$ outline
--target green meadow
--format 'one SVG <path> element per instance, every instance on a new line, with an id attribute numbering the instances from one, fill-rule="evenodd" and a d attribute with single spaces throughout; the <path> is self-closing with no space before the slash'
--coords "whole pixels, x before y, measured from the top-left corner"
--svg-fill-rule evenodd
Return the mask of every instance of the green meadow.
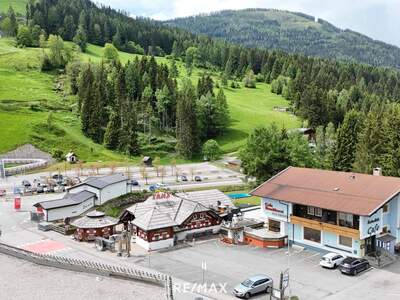
<path id="1" fill-rule="evenodd" d="M 31 143 L 46 151 L 50 152 L 54 149 L 59 149 L 65 152 L 75 150 L 84 161 L 130 161 L 135 162 L 139 158 L 129 158 L 122 154 L 105 149 L 102 145 L 96 144 L 82 134 L 80 130 L 80 121 L 74 110 L 75 98 L 65 95 L 55 90 L 58 75 L 51 73 L 44 73 L 39 70 L 41 58 L 45 50 L 36 48 L 26 48 L 22 49 L 15 47 L 15 40 L 8 38 L 0 38 L 0 153 L 11 150 L 20 145 L 27 143 Z M 225 153 L 237 151 L 245 142 L 248 135 L 255 127 L 269 124 L 274 122 L 281 126 L 291 128 L 300 126 L 300 121 L 293 115 L 274 111 L 273 106 L 288 106 L 287 101 L 280 96 L 271 93 L 269 84 L 259 83 L 255 89 L 243 88 L 237 89 L 225 88 L 231 117 L 231 124 L 225 135 L 217 139 Z M 79 54 L 82 61 L 100 62 L 102 58 L 103 47 L 89 45 L 86 53 Z M 122 63 L 132 60 L 138 55 L 119 52 L 119 56 Z M 193 72 L 191 78 L 194 83 L 205 70 L 195 68 Z M 180 73 L 180 78 L 187 76 L 183 63 L 178 61 L 177 65 Z M 49 129 L 46 123 L 51 110 L 53 114 L 53 128 Z M 158 57 L 156 62 L 170 64 L 171 61 L 163 57 Z M 166 163 L 171 159 L 167 156 L 162 158 L 162 162 Z M 219 81 L 218 74 L 212 74 L 215 81 Z"/>

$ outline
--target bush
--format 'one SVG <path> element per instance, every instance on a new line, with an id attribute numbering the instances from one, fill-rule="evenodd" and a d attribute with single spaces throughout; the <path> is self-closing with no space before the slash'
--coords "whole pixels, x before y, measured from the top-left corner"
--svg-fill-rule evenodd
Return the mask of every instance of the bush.
<path id="1" fill-rule="evenodd" d="M 204 157 L 204 159 L 209 160 L 216 160 L 220 158 L 222 153 L 222 152 L 219 145 L 215 140 L 211 139 L 204 143 L 202 150 L 202 153 Z"/>
<path id="2" fill-rule="evenodd" d="M 52 157 L 58 161 L 63 161 L 64 159 L 64 155 L 62 150 L 58 149 L 53 149 L 51 153 Z"/>
<path id="3" fill-rule="evenodd" d="M 245 76 L 243 80 L 244 86 L 248 88 L 256 88 L 256 81 L 255 76 L 252 70 L 250 70 Z"/>

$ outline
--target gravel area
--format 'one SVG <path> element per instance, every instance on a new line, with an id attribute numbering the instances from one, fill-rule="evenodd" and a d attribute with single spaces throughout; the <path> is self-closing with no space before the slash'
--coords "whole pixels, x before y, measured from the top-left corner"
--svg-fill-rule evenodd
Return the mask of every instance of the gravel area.
<path id="1" fill-rule="evenodd" d="M 54 268 L 37 265 L 20 259 L 0 254 L 0 299 L 25 299 L 39 300 L 50 299 L 52 300 L 71 299 L 77 300 L 82 299 L 88 300 L 111 299 L 139 299 L 144 300 L 165 299 L 165 288 L 136 281 L 130 281 L 75 272 Z"/>

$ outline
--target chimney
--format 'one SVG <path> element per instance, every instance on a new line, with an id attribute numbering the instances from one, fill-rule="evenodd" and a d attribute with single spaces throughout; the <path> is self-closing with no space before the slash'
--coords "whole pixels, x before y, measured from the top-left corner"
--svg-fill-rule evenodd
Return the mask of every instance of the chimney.
<path id="1" fill-rule="evenodd" d="M 382 176 L 382 169 L 379 167 L 377 167 L 373 169 L 373 175 L 376 176 Z"/>

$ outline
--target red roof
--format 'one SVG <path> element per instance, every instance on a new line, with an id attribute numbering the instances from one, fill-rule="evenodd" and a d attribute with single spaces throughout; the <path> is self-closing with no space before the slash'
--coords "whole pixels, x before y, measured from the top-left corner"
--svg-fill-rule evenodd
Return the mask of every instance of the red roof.
<path id="1" fill-rule="evenodd" d="M 331 210 L 367 216 L 373 213 L 393 197 L 400 192 L 400 178 L 383 176 L 376 176 L 364 174 L 313 169 L 292 167 L 289 167 L 267 181 L 251 192 L 252 195 L 299 204 L 318 207 Z"/>

